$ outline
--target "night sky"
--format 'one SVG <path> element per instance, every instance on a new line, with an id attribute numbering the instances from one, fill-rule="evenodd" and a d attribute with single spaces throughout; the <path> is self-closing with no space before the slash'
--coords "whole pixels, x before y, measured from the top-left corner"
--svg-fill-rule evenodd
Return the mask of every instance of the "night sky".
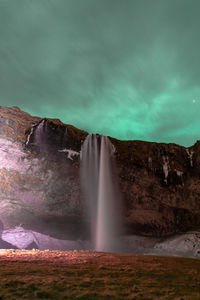
<path id="1" fill-rule="evenodd" d="M 192 145 L 200 136 L 200 0 L 0 0 L 0 104 L 7 106 L 17 106 L 33 115 L 44 117 L 60 118 L 64 123 L 70 124 L 93 133 L 99 133 L 112 136 L 120 139 L 136 139 L 160 142 L 172 142 L 187 146 Z"/>

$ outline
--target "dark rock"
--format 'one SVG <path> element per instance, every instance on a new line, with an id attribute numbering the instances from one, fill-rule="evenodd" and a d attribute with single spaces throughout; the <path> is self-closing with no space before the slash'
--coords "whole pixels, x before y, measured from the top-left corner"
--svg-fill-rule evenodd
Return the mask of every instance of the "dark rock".
<path id="1" fill-rule="evenodd" d="M 34 240 L 32 243 L 28 245 L 25 249 L 26 250 L 38 249 L 38 246 Z"/>

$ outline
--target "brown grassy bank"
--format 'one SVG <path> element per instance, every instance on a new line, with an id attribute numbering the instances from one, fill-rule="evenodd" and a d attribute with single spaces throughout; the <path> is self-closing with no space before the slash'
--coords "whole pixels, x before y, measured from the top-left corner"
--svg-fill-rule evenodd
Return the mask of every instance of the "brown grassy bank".
<path id="1" fill-rule="evenodd" d="M 0 250 L 0 299 L 6 300 L 19 299 L 52 299 L 56 300 L 63 299 L 83 299 L 87 300 L 92 299 L 164 299 L 200 299 L 200 260 L 186 258 L 164 257 L 133 255 L 103 253 L 87 252 L 82 252 L 40 251 Z"/>

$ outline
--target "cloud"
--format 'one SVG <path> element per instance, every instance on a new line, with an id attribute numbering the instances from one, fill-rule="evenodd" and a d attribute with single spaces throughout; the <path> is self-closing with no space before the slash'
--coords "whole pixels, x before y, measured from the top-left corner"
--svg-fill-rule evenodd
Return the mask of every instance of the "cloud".
<path id="1" fill-rule="evenodd" d="M 176 142 L 186 145 L 192 144 L 198 137 L 196 126 L 198 127 L 197 104 L 195 109 L 191 104 L 192 99 L 199 99 L 200 95 L 199 81 L 200 77 L 200 71 L 199 52 L 200 48 L 199 31 L 200 20 L 198 15 L 200 4 L 198 0 L 171 0 L 167 1 L 157 0 L 129 0 L 125 1 L 117 0 L 42 0 L 28 0 L 12 1 L 0 0 L 0 65 L 1 69 L 0 82 L 0 94 L 1 104 L 9 106 L 16 105 L 35 115 L 59 118 L 63 121 L 92 132 L 97 132 L 110 135 L 122 139 L 139 139 L 169 142 Z M 193 129 L 194 134 L 190 132 L 189 127 Z"/>

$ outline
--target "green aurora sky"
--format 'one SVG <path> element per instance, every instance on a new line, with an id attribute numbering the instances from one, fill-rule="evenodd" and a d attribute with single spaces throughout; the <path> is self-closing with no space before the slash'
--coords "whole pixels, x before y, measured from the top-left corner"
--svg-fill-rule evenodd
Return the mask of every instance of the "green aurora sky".
<path id="1" fill-rule="evenodd" d="M 200 0 L 0 0 L 0 104 L 6 106 L 17 106 L 31 114 L 43 117 L 59 118 L 65 123 L 74 125 L 91 133 L 99 133 L 112 136 L 120 139 L 136 139 L 160 142 L 172 142 L 187 146 L 192 145 L 200 136 Z"/>

